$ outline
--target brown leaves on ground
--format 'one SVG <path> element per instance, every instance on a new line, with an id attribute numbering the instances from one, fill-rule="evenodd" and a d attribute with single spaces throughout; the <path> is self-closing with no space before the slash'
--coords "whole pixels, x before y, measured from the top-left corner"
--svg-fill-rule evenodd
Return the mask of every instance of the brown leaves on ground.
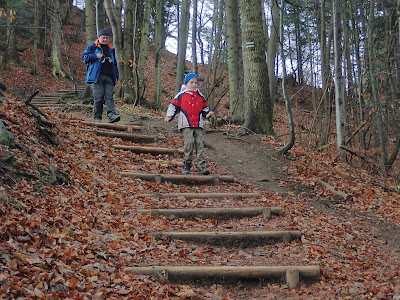
<path id="1" fill-rule="evenodd" d="M 0 249 L 0 294 L 2 298 L 85 299 L 291 299 L 387 299 L 400 294 L 399 277 L 399 249 L 384 232 L 384 222 L 400 224 L 398 194 L 365 183 L 374 181 L 366 172 L 350 169 L 344 164 L 334 163 L 329 156 L 312 152 L 297 146 L 289 154 L 297 159 L 290 167 L 286 183 L 292 187 L 291 192 L 280 195 L 259 191 L 262 197 L 236 200 L 230 199 L 157 199 L 142 195 L 153 193 L 180 192 L 254 192 L 257 188 L 245 182 L 236 181 L 232 184 L 193 186 L 148 182 L 118 175 L 122 171 L 140 171 L 152 173 L 180 173 L 178 169 L 167 165 L 143 164 L 141 160 L 154 158 L 147 154 L 136 155 L 130 152 L 113 149 L 112 144 L 132 144 L 117 139 L 96 136 L 91 132 L 78 130 L 85 127 L 72 116 L 46 111 L 56 123 L 58 129 L 53 129 L 60 146 L 46 144 L 38 132 L 36 121 L 27 114 L 22 102 L 8 98 L 3 101 L 0 112 L 6 125 L 16 140 L 38 156 L 37 162 L 16 148 L 11 150 L 16 163 L 11 170 L 17 174 L 32 174 L 31 178 L 18 175 L 12 194 L 6 196 L 23 203 L 24 207 L 0 203 Z M 154 265 L 320 265 L 322 272 L 321 281 L 316 283 L 301 283 L 299 290 L 289 290 L 278 284 L 265 283 L 257 287 L 211 285 L 197 286 L 160 282 L 151 277 L 124 272 L 123 267 Z M 247 249 L 201 246 L 181 241 L 154 240 L 153 233 L 163 230 L 208 231 L 300 230 L 304 235 L 301 241 Z M 260 217 L 226 221 L 206 220 L 187 220 L 138 214 L 136 209 L 147 208 L 282 206 L 287 214 L 266 222 Z M 38 165 L 46 164 L 69 175 L 69 184 L 44 185 Z M 315 181 L 320 178 L 355 198 L 351 203 L 336 198 Z M 178 148 L 182 146 L 182 138 L 178 136 L 151 145 Z M 211 161 L 212 173 L 218 173 L 218 165 Z M 160 155 L 159 159 L 177 159 Z"/>

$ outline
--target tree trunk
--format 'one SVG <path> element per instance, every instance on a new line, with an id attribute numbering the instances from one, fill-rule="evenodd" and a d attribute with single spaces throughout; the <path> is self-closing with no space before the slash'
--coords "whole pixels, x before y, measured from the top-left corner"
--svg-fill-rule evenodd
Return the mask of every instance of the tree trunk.
<path id="1" fill-rule="evenodd" d="M 239 0 L 242 18 L 241 23 L 243 42 L 244 87 L 245 99 L 245 121 L 244 126 L 248 129 L 257 133 L 273 135 L 273 114 L 269 90 L 268 75 L 268 69 L 265 56 L 265 33 L 260 25 L 262 21 L 262 6 L 260 1 L 256 0 L 247 1 Z"/>
<path id="2" fill-rule="evenodd" d="M 190 7 L 190 0 L 182 0 L 182 6 L 181 15 L 179 25 L 179 33 L 178 50 L 177 73 L 175 88 L 177 92 L 179 91 L 184 79 L 184 74 L 186 63 L 186 50 L 187 46 L 188 26 L 189 19 L 190 13 L 189 9 Z"/>
<path id="3" fill-rule="evenodd" d="M 372 98 L 374 103 L 375 113 L 375 125 L 376 129 L 377 137 L 379 141 L 381 162 L 383 170 L 387 170 L 387 162 L 388 158 L 387 147 L 387 138 L 385 134 L 383 121 L 382 118 L 382 109 L 380 99 L 378 93 L 378 89 L 376 79 L 377 76 L 375 68 L 375 48 L 373 44 L 373 36 L 375 24 L 374 11 L 374 1 L 370 1 L 370 7 L 368 33 L 367 43 L 368 51 L 369 73 L 371 85 Z"/>
<path id="4" fill-rule="evenodd" d="M 8 11 L 6 17 L 5 15 L 7 25 L 6 48 L 6 57 L 5 61 L 9 63 L 20 64 L 19 51 L 18 53 L 17 44 L 17 27 L 15 23 L 14 25 L 16 11 L 14 7 L 16 3 L 14 1 L 8 0 L 6 2 L 6 8 Z"/>
<path id="5" fill-rule="evenodd" d="M 211 31 L 211 35 L 209 38 L 209 45 L 208 62 L 207 71 L 204 83 L 204 87 L 203 91 L 206 96 L 210 95 L 211 93 L 211 87 L 210 80 L 212 69 L 212 63 L 215 50 L 216 51 L 217 51 L 214 46 L 215 46 L 216 31 L 218 16 L 218 12 L 219 2 L 223 0 L 215 0 L 214 3 L 213 14 Z"/>
<path id="6" fill-rule="evenodd" d="M 192 26 L 192 72 L 197 74 L 198 73 L 197 54 L 197 37 L 196 39 L 197 33 L 197 11 L 198 5 L 197 0 L 193 0 L 193 7 Z"/>
<path id="7" fill-rule="evenodd" d="M 293 146 L 295 142 L 295 135 L 294 122 L 290 103 L 290 99 L 288 97 L 286 87 L 287 87 L 286 82 L 287 75 L 286 72 L 286 60 L 283 47 L 284 43 L 283 36 L 283 17 L 285 4 L 284 0 L 281 0 L 280 19 L 279 26 L 280 48 L 281 46 L 280 52 L 282 67 L 282 86 L 283 96 L 285 100 L 285 106 L 287 111 L 289 128 L 289 140 L 282 148 L 277 151 L 281 154 L 286 154 Z"/>
<path id="8" fill-rule="evenodd" d="M 268 44 L 267 62 L 268 66 L 269 82 L 270 93 L 272 109 L 273 109 L 277 91 L 277 82 L 275 74 L 275 63 L 278 46 L 278 34 L 280 29 L 279 20 L 279 9 L 277 1 L 272 1 L 272 12 L 271 10 L 272 19 L 269 39 Z"/>
<path id="9" fill-rule="evenodd" d="M 97 0 L 86 0 L 85 3 L 85 19 L 86 25 L 85 23 L 86 33 L 86 44 L 87 46 L 91 44 L 97 37 L 96 18 L 95 1 Z"/>
<path id="10" fill-rule="evenodd" d="M 340 25 L 341 24 L 339 14 L 340 16 L 340 0 L 332 0 L 333 13 L 332 15 L 333 19 L 334 41 L 334 52 L 335 74 L 335 98 L 336 120 L 337 146 L 339 153 L 343 152 L 339 149 L 345 145 L 345 120 L 344 113 L 345 109 L 344 107 L 343 88 L 342 65 L 342 60 L 341 37 L 340 32 L 342 32 Z"/>
<path id="11" fill-rule="evenodd" d="M 164 47 L 163 43 L 164 39 L 163 32 L 164 25 L 163 20 L 164 13 L 163 2 L 162 0 L 156 0 L 156 8 L 155 43 L 155 52 L 156 50 L 155 59 L 155 88 L 154 103 L 161 106 L 162 88 L 162 82 L 161 78 L 162 70 L 162 55 Z"/>
<path id="12" fill-rule="evenodd" d="M 33 55 L 33 66 L 31 74 L 34 75 L 38 74 L 37 73 L 38 65 L 38 52 L 39 32 L 39 20 L 40 16 L 39 7 L 39 0 L 35 0 L 35 4 L 34 21 L 34 36 Z"/>
<path id="13" fill-rule="evenodd" d="M 323 94 L 323 106 L 324 110 L 320 118 L 321 122 L 321 132 L 320 143 L 324 145 L 324 144 L 328 143 L 330 127 L 331 116 L 330 97 L 329 97 L 331 86 L 330 82 L 331 80 L 331 76 L 329 63 L 330 57 L 330 41 L 327 37 L 328 35 L 325 22 L 326 22 L 325 5 L 325 0 L 321 0 L 321 8 L 320 27 L 321 25 L 320 33 L 321 55 L 321 78 Z"/>
<path id="14" fill-rule="evenodd" d="M 150 23 L 150 15 L 152 4 L 152 0 L 147 0 L 144 13 L 141 34 L 140 51 L 140 55 L 138 58 L 138 72 L 139 86 L 136 88 L 139 88 L 138 95 L 140 96 L 139 101 L 144 97 L 144 93 L 146 86 L 144 74 L 145 66 L 148 56 L 149 31 Z"/>
<path id="15" fill-rule="evenodd" d="M 306 14 L 307 37 L 307 41 L 309 49 L 310 73 L 310 84 L 312 91 L 312 98 L 311 100 L 313 105 L 313 109 L 314 113 L 317 113 L 317 108 L 316 95 L 315 90 L 316 90 L 315 86 L 314 77 L 314 55 L 313 44 L 311 43 L 310 30 L 310 23 L 309 16 L 310 14 L 308 4 L 308 0 L 305 0 Z"/>
<path id="16" fill-rule="evenodd" d="M 128 0 L 125 2 L 124 27 L 124 40 L 123 59 L 122 57 L 123 65 L 123 69 L 124 75 L 122 83 L 122 91 L 124 102 L 132 105 L 135 101 L 136 97 L 134 81 L 134 56 L 133 41 L 135 33 L 134 29 L 136 20 L 136 0 Z"/>
<path id="17" fill-rule="evenodd" d="M 294 24 L 295 30 L 296 50 L 296 55 L 297 75 L 297 81 L 300 85 L 304 82 L 303 65 L 303 61 L 302 40 L 300 36 L 301 35 L 300 30 L 300 20 L 297 19 Z M 298 7 L 294 7 L 294 12 L 296 16 L 300 15 L 300 12 Z"/>
<path id="18" fill-rule="evenodd" d="M 244 119 L 243 114 L 243 75 L 241 76 L 244 68 L 240 66 L 242 63 L 242 57 L 240 43 L 241 45 L 240 34 L 240 28 L 239 13 L 238 0 L 226 0 L 226 31 L 228 47 L 228 60 L 229 80 L 230 102 L 230 113 L 231 121 L 236 124 L 243 123 Z"/>
<path id="19" fill-rule="evenodd" d="M 52 72 L 55 77 L 68 77 L 67 71 L 63 68 L 62 52 L 61 45 L 62 47 L 61 38 L 62 28 L 60 12 L 61 12 L 60 1 L 56 0 L 52 0 L 51 23 L 51 38 L 52 36 L 51 43 L 52 47 L 51 48 L 52 58 L 51 62 L 52 66 Z"/>
<path id="20" fill-rule="evenodd" d="M 216 18 L 214 19 L 215 27 L 215 35 L 214 44 L 209 45 L 214 49 L 212 57 L 212 64 L 209 63 L 207 73 L 212 76 L 208 77 L 206 82 L 207 82 L 208 87 L 205 93 L 209 105 L 212 110 L 215 110 L 216 104 L 215 97 L 216 99 L 216 88 L 219 84 L 219 79 L 217 73 L 220 60 L 221 48 L 221 41 L 223 21 L 223 11 L 224 1 L 220 0 L 216 13 Z"/>
<path id="21" fill-rule="evenodd" d="M 122 50 L 123 40 L 121 24 L 121 13 L 122 7 L 121 0 L 117 0 L 114 5 L 113 0 L 104 0 L 104 4 L 108 18 L 110 22 L 112 29 L 113 36 L 112 39 L 112 43 L 115 49 L 116 53 L 116 57 L 118 62 L 118 66 L 119 70 L 123 70 L 123 66 L 121 66 L 121 62 Z M 124 73 L 120 71 L 120 79 L 122 82 Z"/>

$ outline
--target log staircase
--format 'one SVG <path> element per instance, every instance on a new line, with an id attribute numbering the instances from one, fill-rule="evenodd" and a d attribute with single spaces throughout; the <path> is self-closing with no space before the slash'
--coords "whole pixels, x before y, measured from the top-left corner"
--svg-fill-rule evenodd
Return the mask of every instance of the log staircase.
<path id="1" fill-rule="evenodd" d="M 44 109 L 59 109 L 66 104 L 68 98 L 77 96 L 80 93 L 84 90 L 84 86 L 79 85 L 78 87 L 77 85 L 76 91 L 66 90 L 68 89 L 56 91 L 51 93 L 47 93 L 41 94 L 39 93 L 29 102 L 33 105 L 39 108 Z"/>
<path id="2" fill-rule="evenodd" d="M 225 283 L 235 281 L 247 282 L 252 281 L 262 282 L 279 281 L 291 289 L 299 287 L 300 281 L 318 281 L 320 277 L 320 267 L 315 265 L 307 266 L 300 265 L 276 266 L 203 266 L 170 266 L 128 266 L 124 268 L 125 272 L 151 275 L 158 280 L 185 283 Z M 161 239 L 168 242 L 175 239 L 182 240 L 195 244 L 205 244 L 213 246 L 219 246 L 224 245 L 228 247 L 245 248 L 298 241 L 303 237 L 299 230 L 261 231 L 227 231 L 222 228 L 220 230 L 201 232 L 176 231 L 154 232 L 154 239 Z M 265 222 L 269 221 L 272 215 L 279 217 L 285 213 L 281 207 L 251 207 L 197 208 L 187 207 L 189 208 L 153 209 L 143 209 L 136 211 L 141 214 L 148 214 L 154 217 L 165 216 L 179 218 L 189 218 L 194 221 L 202 219 L 210 221 L 262 217 Z M 156 182 L 171 182 L 177 184 L 186 184 L 190 185 L 209 184 L 215 185 L 234 182 L 235 178 L 231 176 L 209 175 L 153 174 L 129 172 L 120 172 L 121 176 Z M 88 128 L 83 129 L 102 136 L 116 137 L 126 141 L 145 143 L 157 141 L 159 138 L 137 134 L 133 135 L 132 131 L 140 131 L 140 127 L 135 127 L 127 125 L 102 123 L 80 122 Z M 222 192 L 218 193 L 162 193 L 137 195 L 158 198 L 209 199 L 214 198 L 245 199 L 261 196 L 257 193 L 237 193 Z M 117 145 L 111 147 L 124 151 L 130 151 L 134 153 L 146 153 L 159 156 L 167 154 L 176 157 L 182 157 L 183 149 L 175 149 L 137 145 Z M 152 163 L 167 164 L 174 167 L 182 167 L 182 161 L 167 161 L 160 159 L 142 160 L 142 164 Z M 107 132 L 96 130 L 92 127 L 107 129 Z"/>

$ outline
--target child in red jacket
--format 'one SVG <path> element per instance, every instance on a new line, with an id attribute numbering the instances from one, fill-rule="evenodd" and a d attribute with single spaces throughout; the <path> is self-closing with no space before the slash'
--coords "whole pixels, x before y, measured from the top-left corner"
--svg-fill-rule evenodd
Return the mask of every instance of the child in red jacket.
<path id="1" fill-rule="evenodd" d="M 183 132 L 184 138 L 184 168 L 181 174 L 189 174 L 192 164 L 192 158 L 194 149 L 196 149 L 198 169 L 198 173 L 206 175 L 209 174 L 209 170 L 205 166 L 203 137 L 204 133 L 204 122 L 203 117 L 207 118 L 215 114 L 211 111 L 210 111 L 206 100 L 199 90 L 198 85 L 199 78 L 197 74 L 193 73 L 189 73 L 185 77 L 181 90 L 174 98 L 168 108 L 166 114 L 165 121 L 169 123 L 178 113 L 178 129 Z"/>

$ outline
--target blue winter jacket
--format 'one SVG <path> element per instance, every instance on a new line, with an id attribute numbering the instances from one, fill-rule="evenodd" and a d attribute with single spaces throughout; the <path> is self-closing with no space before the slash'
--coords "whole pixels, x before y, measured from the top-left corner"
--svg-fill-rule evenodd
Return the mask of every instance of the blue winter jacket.
<path id="1" fill-rule="evenodd" d="M 81 58 L 82 62 L 86 64 L 87 66 L 86 83 L 97 83 L 99 77 L 102 64 L 101 59 L 98 59 L 96 55 L 99 53 L 103 54 L 102 53 L 101 45 L 98 39 L 87 47 L 83 53 Z M 115 85 L 119 78 L 119 72 L 114 48 L 109 42 L 108 44 L 110 56 L 113 62 L 113 79 Z"/>

